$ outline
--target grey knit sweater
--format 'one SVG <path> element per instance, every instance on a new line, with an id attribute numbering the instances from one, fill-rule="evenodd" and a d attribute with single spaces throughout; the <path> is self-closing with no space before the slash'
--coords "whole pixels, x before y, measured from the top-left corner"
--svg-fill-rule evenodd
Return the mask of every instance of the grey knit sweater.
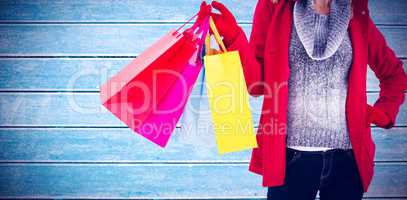
<path id="1" fill-rule="evenodd" d="M 345 104 L 348 85 L 348 74 L 352 59 L 352 48 L 350 39 L 347 30 L 348 23 L 350 18 L 350 4 L 349 0 L 332 0 L 330 15 L 321 15 L 315 12 L 312 7 L 313 0 L 303 0 L 296 2 L 294 9 L 294 22 L 292 30 L 289 52 L 290 76 L 288 83 L 288 89 L 289 93 L 288 102 L 287 125 L 287 146 L 318 147 L 350 149 L 351 145 L 349 139 L 345 111 Z"/>

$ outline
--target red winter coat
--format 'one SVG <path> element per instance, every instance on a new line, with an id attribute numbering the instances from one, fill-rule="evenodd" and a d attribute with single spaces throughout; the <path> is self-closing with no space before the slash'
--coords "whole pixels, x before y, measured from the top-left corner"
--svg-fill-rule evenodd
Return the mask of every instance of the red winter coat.
<path id="1" fill-rule="evenodd" d="M 249 169 L 250 171 L 263 176 L 263 187 L 276 186 L 284 184 L 286 165 L 285 160 L 286 134 L 285 129 L 288 92 L 287 82 L 290 74 L 288 55 L 294 0 L 279 0 L 278 4 L 269 0 L 259 0 L 255 11 L 250 43 L 242 30 L 236 40 L 228 46 L 228 50 L 239 50 L 248 89 L 252 96 L 264 95 L 264 99 L 257 136 L 258 147 L 253 149 Z M 366 87 L 367 65 L 373 70 L 380 81 L 380 97 L 374 104 L 375 108 L 380 109 L 392 119 L 390 125 L 382 128 L 390 128 L 394 125 L 399 108 L 404 100 L 404 93 L 407 88 L 407 77 L 402 63 L 388 46 L 383 36 L 376 27 L 369 15 L 367 0 L 352 0 L 353 16 L 348 27 L 354 52 L 352 64 L 350 70 L 346 103 L 346 115 L 350 138 L 355 157 L 365 193 L 368 189 L 374 172 L 374 165 L 375 145 L 372 139 L 370 126 L 367 121 L 367 104 Z"/>

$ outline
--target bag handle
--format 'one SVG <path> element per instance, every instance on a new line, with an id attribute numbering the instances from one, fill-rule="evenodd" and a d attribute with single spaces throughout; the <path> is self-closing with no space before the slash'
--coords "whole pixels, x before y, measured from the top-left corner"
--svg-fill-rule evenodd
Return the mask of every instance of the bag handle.
<path id="1" fill-rule="evenodd" d="M 217 28 L 212 17 L 210 17 L 209 22 L 210 28 L 213 34 L 215 39 L 221 50 L 221 51 L 225 53 L 228 52 L 222 40 Z M 213 51 L 212 53 L 210 47 L 210 35 L 208 34 L 205 40 L 205 43 L 207 47 L 207 52 L 209 55 L 213 55 Z"/>
<path id="2" fill-rule="evenodd" d="M 208 15 L 198 27 L 197 29 L 198 29 L 194 35 L 194 37 L 197 36 L 196 41 L 197 46 L 198 44 L 198 60 L 202 59 L 201 53 L 203 48 L 205 44 L 205 39 L 206 41 L 207 36 L 209 33 L 209 17 Z"/>
<path id="3" fill-rule="evenodd" d="M 186 27 L 186 23 L 187 24 L 193 20 L 199 13 L 197 13 L 190 18 L 183 24 L 175 30 L 175 33 L 178 33 L 185 25 Z M 193 28 L 195 25 L 194 23 Z"/>
<path id="4" fill-rule="evenodd" d="M 178 32 L 189 23 L 196 17 L 199 15 L 199 12 L 198 12 L 191 17 L 184 23 L 174 31 L 177 33 Z M 196 20 L 194 23 L 191 27 L 184 31 L 191 30 L 196 30 L 200 25 L 201 27 L 202 23 L 206 22 L 206 20 L 202 20 L 198 23 Z M 209 17 L 208 15 L 207 17 Z"/>
<path id="5" fill-rule="evenodd" d="M 208 35 L 209 29 L 209 23 L 210 17 L 208 17 L 210 16 L 206 17 L 203 21 L 198 27 L 198 29 L 196 33 L 196 34 L 200 35 L 198 34 L 202 35 L 200 36 L 198 44 L 202 45 L 200 46 L 202 47 L 205 43 L 206 36 Z"/>

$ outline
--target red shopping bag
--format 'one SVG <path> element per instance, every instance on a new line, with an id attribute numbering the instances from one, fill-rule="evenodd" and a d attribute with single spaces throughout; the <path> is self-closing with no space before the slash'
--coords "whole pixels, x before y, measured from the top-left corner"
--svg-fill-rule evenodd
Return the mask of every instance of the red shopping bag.
<path id="1" fill-rule="evenodd" d="M 175 127 L 185 105 L 186 100 L 202 66 L 197 58 L 200 50 L 203 45 L 203 38 L 198 36 L 207 32 L 207 20 L 202 24 L 195 24 L 190 28 L 182 32 L 178 31 L 182 28 L 182 26 L 176 30 L 171 31 L 159 40 L 135 59 L 121 71 L 101 86 L 101 100 L 104 106 L 130 128 L 139 134 L 162 147 L 166 145 L 170 135 Z"/>

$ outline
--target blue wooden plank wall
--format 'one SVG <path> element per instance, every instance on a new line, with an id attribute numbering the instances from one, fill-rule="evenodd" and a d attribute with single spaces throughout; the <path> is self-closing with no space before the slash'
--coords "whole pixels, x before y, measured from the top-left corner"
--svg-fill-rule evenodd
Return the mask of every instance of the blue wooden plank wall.
<path id="1" fill-rule="evenodd" d="M 247 171 L 250 150 L 221 156 L 217 155 L 213 134 L 181 134 L 178 127 L 166 149 L 162 149 L 135 135 L 101 106 L 98 97 L 98 86 L 169 29 L 177 26 L 193 15 L 201 0 L 70 0 L 51 1 L 33 0 L 1 0 L 0 6 L 0 198 L 67 198 L 84 199 L 143 198 L 178 199 L 193 198 L 216 199 L 234 199 L 238 198 L 257 199 L 265 197 L 266 191 L 261 185 L 261 178 Z M 395 128 L 388 130 L 373 127 L 373 136 L 377 146 L 375 176 L 369 192 L 365 194 L 365 198 L 383 199 L 407 199 L 407 104 L 402 107 Z M 407 0 L 370 0 L 371 15 L 390 45 L 401 59 L 407 59 Z M 256 1 L 224 0 L 249 35 L 252 15 Z M 378 81 L 370 70 L 368 76 L 368 99 L 372 104 L 378 97 Z M 251 102 L 257 123 L 262 100 L 253 98 Z M 210 120 L 202 120 L 209 124 Z"/>

